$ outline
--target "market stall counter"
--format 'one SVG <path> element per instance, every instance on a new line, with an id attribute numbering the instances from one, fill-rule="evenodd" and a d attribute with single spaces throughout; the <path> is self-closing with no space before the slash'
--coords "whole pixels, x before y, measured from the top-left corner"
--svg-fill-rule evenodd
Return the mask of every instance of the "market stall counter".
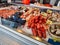
<path id="1" fill-rule="evenodd" d="M 1 16 L 0 14 L 1 20 L 0 18 L 1 21 L 1 25 L 0 23 L 1 28 L 5 29 L 3 30 L 5 31 L 1 30 L 1 31 L 5 32 L 18 40 L 19 40 L 27 44 L 28 45 L 51 45 L 52 44 L 51 41 L 52 39 L 54 43 L 53 44 L 57 42 L 58 42 L 60 41 L 56 39 L 58 38 L 54 37 L 54 36 L 58 36 L 59 37 L 58 35 L 60 35 L 60 33 L 56 33 L 58 32 L 60 28 L 59 27 L 60 25 L 54 26 L 56 27 L 52 26 L 52 28 L 49 27 L 55 23 L 58 23 L 59 25 L 60 21 L 60 17 L 59 13 L 60 15 L 60 10 L 55 9 L 46 7 L 45 8 L 41 7 L 34 6 L 28 5 L 16 4 L 16 6 L 12 6 L 5 8 L 1 9 L 0 12 Z M 50 31 L 51 29 L 51 33 Z M 53 36 L 51 35 L 55 35 Z"/>

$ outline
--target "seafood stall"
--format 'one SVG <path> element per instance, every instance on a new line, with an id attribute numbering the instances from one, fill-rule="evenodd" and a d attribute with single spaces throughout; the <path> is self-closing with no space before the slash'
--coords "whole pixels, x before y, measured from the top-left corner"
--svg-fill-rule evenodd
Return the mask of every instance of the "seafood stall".
<path id="1" fill-rule="evenodd" d="M 1 29 L 2 29 L 4 30 L 0 30 L 1 31 L 5 33 L 6 33 L 12 37 L 13 37 L 17 40 L 21 41 L 26 45 L 56 45 L 58 42 L 60 45 L 60 9 L 52 8 L 48 7 L 36 6 L 29 5 L 19 4 L 11 3 L 16 5 L 9 6 L 5 8 L 6 7 L 0 8 L 0 25 Z M 53 43 L 50 42 L 54 41 L 53 42 Z"/>

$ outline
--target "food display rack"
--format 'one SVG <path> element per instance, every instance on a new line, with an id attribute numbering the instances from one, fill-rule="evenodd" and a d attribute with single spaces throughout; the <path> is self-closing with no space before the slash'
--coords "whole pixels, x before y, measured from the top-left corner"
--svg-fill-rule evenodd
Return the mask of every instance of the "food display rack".
<path id="1" fill-rule="evenodd" d="M 52 45 L 50 44 L 46 41 L 45 40 L 41 41 L 41 39 L 35 38 L 34 39 L 34 35 L 32 38 L 29 34 L 27 35 L 28 34 L 21 31 L 18 31 L 22 28 L 18 29 L 13 29 L 7 26 L 5 26 L 1 24 L 0 23 L 0 27 L 4 29 L 3 31 L 2 29 L 3 32 L 8 34 L 13 37 L 27 44 L 28 45 Z M 54 11 L 60 11 L 59 9 L 57 9 L 46 7 L 39 7 L 30 5 L 26 5 L 22 4 L 10 3 L 16 5 L 17 7 L 24 6 L 33 7 L 34 9 L 34 7 L 42 9 L 50 9 Z"/>

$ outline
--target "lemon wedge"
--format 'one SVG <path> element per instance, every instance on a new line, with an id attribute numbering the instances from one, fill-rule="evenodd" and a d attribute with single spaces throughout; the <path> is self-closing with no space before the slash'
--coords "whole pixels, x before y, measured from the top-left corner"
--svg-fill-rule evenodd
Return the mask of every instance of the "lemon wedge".
<path id="1" fill-rule="evenodd" d="M 51 14 L 52 12 L 52 10 L 46 10 L 48 11 L 46 12 Z"/>
<path id="2" fill-rule="evenodd" d="M 45 17 L 47 16 L 47 13 L 43 12 L 40 13 Z"/>
<path id="3" fill-rule="evenodd" d="M 47 20 L 46 24 L 52 24 L 52 21 L 48 20 Z"/>

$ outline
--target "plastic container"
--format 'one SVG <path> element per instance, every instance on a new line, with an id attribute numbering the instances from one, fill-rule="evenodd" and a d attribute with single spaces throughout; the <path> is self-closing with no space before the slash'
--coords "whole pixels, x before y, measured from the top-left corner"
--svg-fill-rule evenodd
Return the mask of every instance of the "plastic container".
<path id="1" fill-rule="evenodd" d="M 18 27 L 18 23 L 10 21 L 5 19 L 1 19 L 1 23 L 4 25 L 6 25 L 12 28 L 17 28 Z"/>

